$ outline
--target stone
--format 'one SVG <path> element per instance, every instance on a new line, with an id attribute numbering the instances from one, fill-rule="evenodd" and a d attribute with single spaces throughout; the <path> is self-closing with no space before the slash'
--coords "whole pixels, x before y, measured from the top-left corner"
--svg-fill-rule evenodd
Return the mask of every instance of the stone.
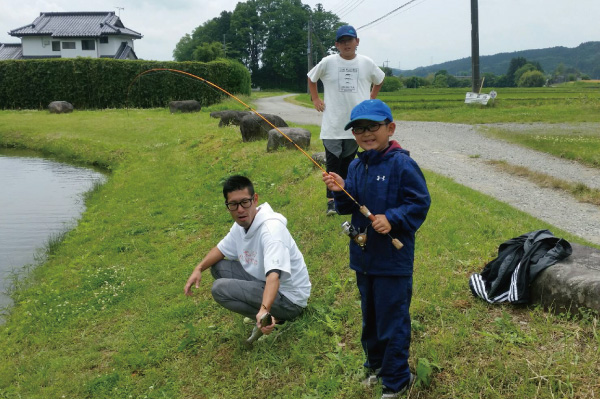
<path id="1" fill-rule="evenodd" d="M 288 127 L 287 123 L 279 116 L 271 114 L 261 114 L 265 119 L 270 122 L 273 126 L 268 123 L 262 118 L 256 114 L 253 113 L 242 118 L 240 125 L 240 129 L 243 142 L 247 142 L 265 139 L 268 139 L 268 133 L 274 126 L 279 128 L 282 127 Z"/>
<path id="2" fill-rule="evenodd" d="M 545 309 L 550 309 L 556 313 L 566 313 L 577 314 L 579 308 L 587 308 L 600 313 L 600 250 L 582 245 L 571 243 L 573 252 L 569 257 L 543 270 L 531 284 L 530 295 L 531 303 L 540 303 Z"/>
<path id="3" fill-rule="evenodd" d="M 49 104 L 48 109 L 50 113 L 62 114 L 63 113 L 72 113 L 74 108 L 72 104 L 66 101 L 54 101 Z"/>
<path id="4" fill-rule="evenodd" d="M 308 149 L 310 146 L 311 135 L 310 131 L 302 128 L 288 127 L 283 127 L 278 129 L 287 136 L 302 149 Z M 271 129 L 268 133 L 267 152 L 274 151 L 281 147 L 296 149 L 293 143 L 286 138 L 276 129 Z"/>
<path id="5" fill-rule="evenodd" d="M 170 112 L 173 113 L 179 112 L 184 113 L 200 112 L 201 108 L 201 104 L 196 100 L 184 100 L 182 101 L 171 101 L 169 104 Z"/>
<path id="6" fill-rule="evenodd" d="M 242 117 L 249 115 L 254 113 L 250 111 L 226 110 L 221 111 L 217 111 L 209 113 L 211 117 L 219 119 L 220 117 L 219 127 L 230 126 L 228 125 L 233 125 L 240 126 Z"/>
<path id="7" fill-rule="evenodd" d="M 324 167 L 326 166 L 326 156 L 325 152 L 317 152 L 319 153 L 315 153 L 311 156 L 313 160 L 319 164 Z"/>

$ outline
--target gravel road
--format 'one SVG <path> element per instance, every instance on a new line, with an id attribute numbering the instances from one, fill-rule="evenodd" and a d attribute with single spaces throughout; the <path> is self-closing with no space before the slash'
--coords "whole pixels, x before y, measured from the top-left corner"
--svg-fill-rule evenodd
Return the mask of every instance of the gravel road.
<path id="1" fill-rule="evenodd" d="M 489 160 L 503 160 L 510 164 L 521 166 L 565 180 L 582 183 L 589 187 L 600 189 L 600 171 L 569 161 L 484 136 L 479 131 L 487 125 L 476 126 L 433 122 L 399 122 L 394 137 L 423 168 L 448 177 L 461 184 L 486 194 L 562 229 L 600 246 L 600 207 L 578 202 L 570 195 L 558 190 L 541 188 L 530 181 L 501 172 L 485 162 Z M 315 110 L 294 105 L 283 100 L 286 95 L 255 100 L 258 112 L 276 114 L 291 123 L 321 125 L 321 114 Z M 552 130 L 560 129 L 560 125 L 526 124 L 501 124 L 492 126 L 507 129 L 533 128 L 542 130 L 546 127 Z M 600 131 L 600 124 L 576 125 L 585 130 Z"/>

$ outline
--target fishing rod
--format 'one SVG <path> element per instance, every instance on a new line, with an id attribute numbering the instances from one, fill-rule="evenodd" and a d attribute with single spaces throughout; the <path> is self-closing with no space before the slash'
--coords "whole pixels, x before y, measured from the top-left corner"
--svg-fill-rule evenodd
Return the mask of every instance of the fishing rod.
<path id="1" fill-rule="evenodd" d="M 142 76 L 150 73 L 159 72 L 167 72 L 180 74 L 200 81 L 207 84 L 211 87 L 220 91 L 234 99 L 263 120 L 274 129 L 276 130 L 293 145 L 324 173 L 331 176 L 327 171 L 304 150 L 287 135 L 281 130 L 261 114 L 233 94 L 219 86 L 203 78 L 185 71 L 169 68 L 152 68 L 138 74 L 134 77 L 129 85 L 127 92 L 127 98 L 126 103 L 128 103 L 129 95 L 131 89 L 134 83 Z M 360 212 L 372 222 L 376 220 L 375 216 L 369 211 L 365 205 L 361 205 L 357 200 L 334 179 L 331 180 L 359 207 Z M 400 250 L 403 246 L 401 241 L 387 233 L 396 249 Z M 357 235 L 353 238 L 363 248 L 365 244 L 366 236 Z"/>

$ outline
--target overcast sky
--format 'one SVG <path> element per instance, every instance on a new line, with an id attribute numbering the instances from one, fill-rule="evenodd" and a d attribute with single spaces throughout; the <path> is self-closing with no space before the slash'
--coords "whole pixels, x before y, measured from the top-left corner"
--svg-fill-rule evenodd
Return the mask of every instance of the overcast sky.
<path id="1" fill-rule="evenodd" d="M 471 56 L 471 27 L 470 0 L 417 0 L 395 12 L 400 7 L 411 0 L 302 0 L 311 6 L 321 2 L 326 10 L 335 12 L 345 21 L 357 28 L 360 39 L 359 52 L 372 58 L 378 64 L 407 70 Z M 114 11 L 119 13 L 125 26 L 141 33 L 145 37 L 135 42 L 135 51 L 139 58 L 158 60 L 172 60 L 172 51 L 181 37 L 206 21 L 218 16 L 224 10 L 233 11 L 239 0 L 30 0 L 23 2 L 0 0 L 0 43 L 15 43 L 20 41 L 6 32 L 31 23 L 42 12 L 75 11 Z M 600 0 L 479 0 L 479 34 L 480 55 L 490 55 L 498 53 L 558 46 L 575 47 L 583 42 L 600 40 Z M 358 29 L 390 13 L 390 15 L 377 23 Z"/>

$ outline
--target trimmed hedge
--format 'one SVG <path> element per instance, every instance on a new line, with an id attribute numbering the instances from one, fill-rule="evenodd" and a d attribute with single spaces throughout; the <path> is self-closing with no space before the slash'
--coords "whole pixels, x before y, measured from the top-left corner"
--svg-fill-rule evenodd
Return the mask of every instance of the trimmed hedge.
<path id="1" fill-rule="evenodd" d="M 51 101 L 68 101 L 77 109 L 122 108 L 126 106 L 134 108 L 147 108 L 166 107 L 171 100 L 197 100 L 204 106 L 219 102 L 225 94 L 198 79 L 171 72 L 154 72 L 146 74 L 133 81 L 138 74 L 154 68 L 166 68 L 184 71 L 205 79 L 223 88 L 231 93 L 250 94 L 250 75 L 248 70 L 238 62 L 227 60 L 220 60 L 207 63 L 195 62 L 174 62 L 80 58 L 65 59 L 6 60 L 0 62 L 0 109 L 45 109 Z M 131 84 L 129 99 L 127 93 Z"/>

